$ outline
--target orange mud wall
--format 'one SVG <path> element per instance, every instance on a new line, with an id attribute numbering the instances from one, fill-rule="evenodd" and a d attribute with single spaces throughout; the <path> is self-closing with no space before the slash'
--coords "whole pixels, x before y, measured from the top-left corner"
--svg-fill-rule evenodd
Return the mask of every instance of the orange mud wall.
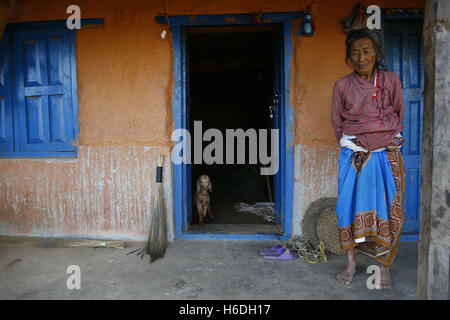
<path id="1" fill-rule="evenodd" d="M 66 7 L 73 4 L 80 5 L 82 18 L 103 18 L 105 23 L 102 27 L 86 26 L 77 32 L 76 47 L 79 111 L 79 153 L 77 159 L 0 159 L 0 233 L 50 236 L 65 235 L 144 239 L 148 229 L 148 215 L 152 197 L 155 171 L 155 154 L 162 153 L 169 155 L 171 146 L 173 77 L 172 72 L 172 48 L 170 32 L 164 41 L 159 37 L 164 27 L 156 23 L 154 17 L 164 10 L 165 0 L 93 0 L 89 1 L 41 0 L 18 0 L 9 22 L 23 22 L 67 19 Z M 317 33 L 311 38 L 293 35 L 293 61 L 290 80 L 291 90 L 290 101 L 295 113 L 295 141 L 293 234 L 301 234 L 300 225 L 304 213 L 310 203 L 318 198 L 336 196 L 337 190 L 338 149 L 330 124 L 331 93 L 334 82 L 351 71 L 344 63 L 345 37 L 340 20 L 349 16 L 357 1 L 243 0 L 169 0 L 168 15 L 303 11 L 310 5 Z M 168 223 L 173 226 L 173 204 L 170 159 L 165 160 L 164 190 L 169 212 Z M 384 8 L 424 7 L 424 1 L 375 1 L 363 1 L 364 5 L 376 4 Z M 173 228 L 169 228 L 170 238 L 173 238 Z M 296 20 L 294 30 L 300 25 Z"/>

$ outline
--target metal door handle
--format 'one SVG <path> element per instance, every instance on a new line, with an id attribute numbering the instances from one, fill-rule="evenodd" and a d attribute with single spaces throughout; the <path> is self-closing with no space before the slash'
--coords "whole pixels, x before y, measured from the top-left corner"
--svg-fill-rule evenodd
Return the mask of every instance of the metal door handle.
<path id="1" fill-rule="evenodd" d="M 273 106 L 269 106 L 269 113 L 270 111 L 269 115 L 270 119 L 273 119 L 273 113 L 274 107 Z"/>

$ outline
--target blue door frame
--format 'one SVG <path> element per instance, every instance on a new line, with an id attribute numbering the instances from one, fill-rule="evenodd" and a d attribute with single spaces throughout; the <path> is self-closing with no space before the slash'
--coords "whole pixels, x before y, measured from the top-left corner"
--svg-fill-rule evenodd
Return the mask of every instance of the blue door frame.
<path id="1" fill-rule="evenodd" d="M 190 184 L 186 168 L 183 164 L 173 164 L 174 210 L 175 236 L 180 239 L 217 239 L 270 240 L 288 240 L 291 235 L 293 199 L 293 167 L 294 155 L 293 144 L 294 116 L 293 109 L 290 103 L 290 82 L 291 76 L 293 20 L 303 17 L 304 12 L 290 12 L 286 13 L 266 13 L 261 15 L 261 25 L 277 24 L 281 26 L 283 34 L 283 52 L 284 56 L 282 68 L 281 83 L 281 113 L 282 117 L 280 135 L 280 167 L 282 177 L 281 182 L 281 210 L 283 218 L 282 232 L 270 234 L 265 233 L 241 234 L 195 232 L 183 232 L 183 217 L 188 215 L 188 184 Z M 225 15 L 174 16 L 165 17 L 161 16 L 156 17 L 157 22 L 164 24 L 169 22 L 173 46 L 173 68 L 174 86 L 172 112 L 174 129 L 185 129 L 187 125 L 188 110 L 186 92 L 187 83 L 186 79 L 187 71 L 187 63 L 184 52 L 186 46 L 183 27 L 199 27 L 222 26 L 252 25 L 252 16 L 248 14 L 229 14 Z"/>

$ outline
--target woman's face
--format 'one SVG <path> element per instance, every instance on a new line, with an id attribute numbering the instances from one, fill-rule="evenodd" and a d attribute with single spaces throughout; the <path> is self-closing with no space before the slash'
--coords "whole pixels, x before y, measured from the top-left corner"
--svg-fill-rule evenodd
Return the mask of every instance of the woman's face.
<path id="1" fill-rule="evenodd" d="M 368 38 L 362 38 L 352 42 L 351 47 L 350 62 L 352 63 L 355 70 L 358 74 L 371 75 L 375 66 L 376 60 L 377 58 L 375 49 L 372 40 Z"/>

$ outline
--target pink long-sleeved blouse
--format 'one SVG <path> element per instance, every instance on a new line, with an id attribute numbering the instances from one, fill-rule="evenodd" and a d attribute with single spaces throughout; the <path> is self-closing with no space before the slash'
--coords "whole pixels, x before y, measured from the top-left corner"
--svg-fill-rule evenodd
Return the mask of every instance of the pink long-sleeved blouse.
<path id="1" fill-rule="evenodd" d="M 338 142 L 341 138 L 343 133 L 347 135 L 355 135 L 364 147 L 370 151 L 383 147 L 390 143 L 394 137 L 404 129 L 402 123 L 404 115 L 404 110 L 401 81 L 395 73 L 377 69 L 377 86 L 364 80 L 354 72 L 347 75 L 337 81 L 334 86 L 332 98 L 332 105 L 331 122 Z"/>

